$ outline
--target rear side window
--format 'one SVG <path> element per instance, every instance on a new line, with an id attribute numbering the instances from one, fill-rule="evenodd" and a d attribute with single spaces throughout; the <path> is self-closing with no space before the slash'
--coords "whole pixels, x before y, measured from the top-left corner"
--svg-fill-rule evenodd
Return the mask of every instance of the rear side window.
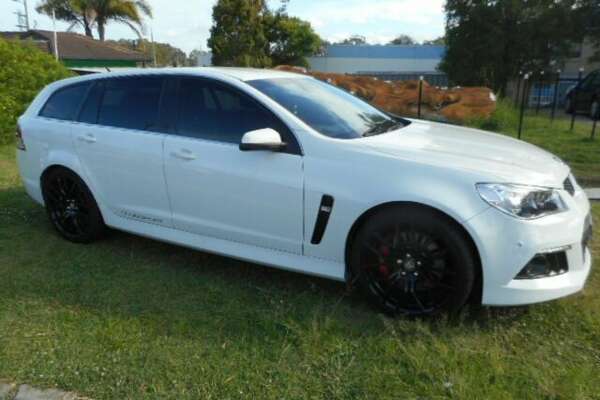
<path id="1" fill-rule="evenodd" d="M 90 90 L 88 95 L 84 103 L 79 115 L 78 121 L 91 124 L 97 124 L 99 105 L 102 97 L 104 82 L 98 80 Z"/>
<path id="2" fill-rule="evenodd" d="M 74 120 L 84 97 L 91 83 L 83 83 L 74 85 L 59 89 L 55 93 L 51 95 L 49 99 L 41 110 L 40 115 L 44 117 L 62 120 Z"/>
<path id="3" fill-rule="evenodd" d="M 98 122 L 101 125 L 140 130 L 157 130 L 159 123 L 159 105 L 164 78 L 158 77 L 132 77 L 107 80 L 104 84 L 104 93 L 99 107 Z"/>

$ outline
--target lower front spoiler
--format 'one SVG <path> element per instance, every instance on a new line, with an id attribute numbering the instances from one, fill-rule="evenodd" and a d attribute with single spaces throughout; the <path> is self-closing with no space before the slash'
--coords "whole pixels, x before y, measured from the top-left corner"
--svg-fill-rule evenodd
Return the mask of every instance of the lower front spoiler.
<path id="1" fill-rule="evenodd" d="M 561 275 L 537 279 L 523 279 L 510 281 L 507 285 L 500 287 L 491 289 L 484 293 L 482 304 L 492 306 L 511 306 L 531 304 L 554 300 L 574 294 L 582 290 L 591 270 L 592 258 L 590 251 L 586 248 L 585 260 L 583 268 Z"/>

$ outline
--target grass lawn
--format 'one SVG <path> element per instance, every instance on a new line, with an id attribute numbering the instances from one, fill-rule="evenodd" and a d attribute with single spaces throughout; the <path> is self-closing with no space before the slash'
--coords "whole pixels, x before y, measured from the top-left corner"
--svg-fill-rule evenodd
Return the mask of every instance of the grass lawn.
<path id="1" fill-rule="evenodd" d="M 591 139 L 591 123 L 583 117 L 577 118 L 574 131 L 570 132 L 570 119 L 564 118 L 557 118 L 553 123 L 550 118 L 548 110 L 542 110 L 538 116 L 532 111 L 528 111 L 524 119 L 522 139 L 539 146 L 559 156 L 570 165 L 574 173 L 580 181 L 600 188 L 600 123 L 597 128 L 595 141 Z M 509 100 L 498 101 L 497 109 L 490 119 L 471 121 L 470 125 L 484 129 L 498 132 L 517 138 L 519 115 L 519 111 L 513 107 Z"/>
<path id="2" fill-rule="evenodd" d="M 50 227 L 43 209 L 27 198 L 18 179 L 13 147 L 0 147 L 0 379 L 74 391 L 98 399 L 356 399 L 600 399 L 600 272 L 594 270 L 585 292 L 574 297 L 528 308 L 468 310 L 456 320 L 426 321 L 389 320 L 370 309 L 358 295 L 346 295 L 342 284 L 275 270 L 115 232 L 106 239 L 92 245 L 74 245 L 59 238 Z M 593 206 L 596 219 L 600 221 L 600 204 Z M 595 258 L 600 257 L 600 241 L 595 241 Z"/>

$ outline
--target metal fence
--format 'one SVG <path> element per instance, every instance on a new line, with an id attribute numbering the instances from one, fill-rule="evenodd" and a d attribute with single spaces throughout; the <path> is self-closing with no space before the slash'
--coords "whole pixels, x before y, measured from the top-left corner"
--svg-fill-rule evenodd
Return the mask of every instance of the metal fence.
<path id="1" fill-rule="evenodd" d="M 558 107 L 563 107 L 568 90 L 572 89 L 572 95 L 575 100 L 575 104 L 578 96 L 577 85 L 582 81 L 582 70 L 577 79 L 561 78 L 556 74 L 553 80 L 541 73 L 537 77 L 526 74 L 518 79 L 516 94 L 514 101 L 519 108 L 520 112 L 518 131 L 518 137 L 521 138 L 525 111 L 528 108 L 535 108 L 537 115 L 543 107 L 550 108 L 550 118 L 554 121 Z M 599 115 L 592 115 L 591 140 L 595 139 L 597 124 Z M 572 111 L 571 116 L 570 130 L 573 131 L 578 114 L 577 111 Z"/>

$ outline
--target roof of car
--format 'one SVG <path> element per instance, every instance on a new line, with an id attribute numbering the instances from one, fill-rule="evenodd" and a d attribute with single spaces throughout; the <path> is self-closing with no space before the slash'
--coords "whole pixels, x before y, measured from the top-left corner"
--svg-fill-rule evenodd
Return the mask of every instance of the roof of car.
<path id="1" fill-rule="evenodd" d="M 87 75 L 84 77 L 95 78 L 103 78 L 123 76 L 153 75 L 158 74 L 172 75 L 179 74 L 214 77 L 221 76 L 237 79 L 244 81 L 263 79 L 284 78 L 300 78 L 309 76 L 300 74 L 277 70 L 246 68 L 220 67 L 187 67 L 183 68 L 134 68 L 112 72 L 107 72 L 96 74 Z"/>

